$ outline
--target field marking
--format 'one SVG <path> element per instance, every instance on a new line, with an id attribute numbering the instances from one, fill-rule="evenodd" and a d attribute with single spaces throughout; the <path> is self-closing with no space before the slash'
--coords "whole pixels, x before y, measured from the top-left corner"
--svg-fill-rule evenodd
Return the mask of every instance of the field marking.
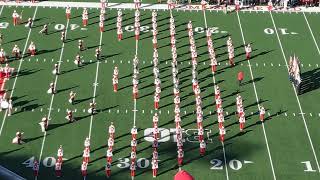
<path id="1" fill-rule="evenodd" d="M 93 103 L 95 103 L 95 99 L 98 82 L 99 66 L 101 62 L 99 61 L 97 61 L 96 73 L 95 78 L 95 82 L 93 94 Z M 91 115 L 90 120 L 89 134 L 88 136 L 90 140 L 91 137 L 92 128 L 93 120 L 93 115 Z M 100 36 L 99 47 L 101 49 L 103 34 L 103 32 L 100 32 Z"/>
<path id="2" fill-rule="evenodd" d="M 12 6 L 32 7 L 55 8 L 65 8 L 68 6 L 72 8 L 77 8 L 77 9 L 81 8 L 100 9 L 102 4 L 98 2 L 71 2 L 53 1 L 55 2 L 49 1 L 44 1 L 36 3 L 24 2 L 17 3 L 12 1 L 13 2 L 0 2 L 2 5 L 11 7 Z M 287 10 L 279 8 L 272 10 L 277 13 L 280 12 L 284 13 L 301 12 L 317 13 L 320 11 L 318 7 L 298 7 L 290 8 L 290 6 Z M 197 12 L 202 10 L 202 5 L 194 5 L 176 4 L 175 11 L 197 11 Z M 147 10 L 160 10 L 167 11 L 168 9 L 167 4 L 150 4 L 142 3 L 140 9 Z M 267 6 L 244 6 L 241 10 L 242 13 L 248 12 L 253 13 L 251 12 L 256 12 L 256 13 L 260 12 L 264 13 L 269 11 Z M 108 3 L 108 9 L 135 9 L 135 3 Z M 223 11 L 226 7 L 222 5 L 206 5 L 206 11 L 215 12 Z M 227 10 L 229 12 L 235 11 L 235 5 L 228 5 Z"/>
<path id="3" fill-rule="evenodd" d="M 304 12 L 303 11 L 303 15 L 307 24 L 308 27 L 313 39 L 315 45 L 317 49 L 319 55 L 320 55 L 320 51 L 316 40 L 314 36 L 313 32 L 311 28 L 308 20 Z"/>
<path id="4" fill-rule="evenodd" d="M 260 67 L 265 69 L 264 67 L 269 67 L 269 68 L 272 67 L 276 68 L 280 67 L 284 67 L 287 65 L 283 64 L 278 64 L 278 66 L 274 66 L 273 63 L 265 62 L 259 62 L 261 63 L 256 63 L 255 66 L 254 65 L 250 65 L 251 67 Z M 308 66 L 304 66 L 303 62 L 302 64 L 301 62 L 301 68 L 308 68 L 319 67 L 319 64 L 308 64 Z M 39 60 L 39 64 L 40 62 L 45 63 L 50 63 L 50 67 L 54 62 L 54 58 L 52 61 L 47 61 L 47 59 L 45 58 L 41 60 Z M 115 62 L 121 61 L 120 62 L 122 61 L 122 64 L 132 64 L 130 63 L 132 62 L 128 61 L 123 62 L 122 60 L 116 59 L 117 60 L 112 60 L 114 65 Z M 218 66 L 228 66 L 230 65 L 226 62 L 227 63 L 218 63 L 217 67 Z M 68 59 L 64 61 L 60 61 L 63 63 L 75 63 L 73 62 Z M 27 61 L 23 60 L 24 61 L 27 63 L 34 63 L 34 61 L 31 61 L 31 59 Z M 199 66 L 206 65 L 205 62 L 202 62 L 197 65 Z M 105 62 L 99 62 L 101 63 L 105 63 L 105 64 L 109 63 L 108 60 L 103 61 Z M 239 65 L 244 66 L 244 64 L 242 63 Z M 151 64 L 154 62 L 150 61 L 150 65 Z M 180 64 L 183 64 L 183 62 L 180 62 Z M 262 67 L 262 65 L 265 66 L 263 67 Z M 245 65 L 248 66 L 250 66 L 249 65 Z M 84 59 L 83 62 L 85 61 Z M 143 65 L 142 67 L 144 67 Z M 91 61 L 92 63 L 92 60 Z"/>
<path id="5" fill-rule="evenodd" d="M 223 150 L 224 161 L 225 167 L 225 171 L 227 180 L 229 180 L 228 168 L 227 163 L 225 148 L 224 142 L 221 141 L 221 143 Z M 206 15 L 206 11 L 203 11 L 203 15 L 205 23 L 205 29 L 207 30 L 208 28 Z M 214 77 L 214 72 L 212 72 L 212 77 L 214 85 L 214 89 L 215 88 L 216 82 L 215 75 Z M 210 113 L 211 115 L 211 110 Z M 227 111 L 226 113 L 228 113 Z"/>
<path id="6" fill-rule="evenodd" d="M 269 159 L 273 175 L 273 179 L 276 180 L 276 177 L 273 165 L 273 163 L 269 146 L 267 135 L 265 129 L 265 128 L 263 120 L 261 124 L 263 129 L 264 135 L 265 140 L 268 153 L 269 157 Z M 259 112 L 260 110 L 260 105 L 258 96 L 254 80 L 253 72 L 251 66 L 250 60 L 247 60 L 247 61 L 249 65 L 250 72 L 252 83 L 254 90 L 257 104 L 258 108 Z M 240 17 L 238 11 L 236 12 L 237 14 L 238 23 L 239 25 L 241 34 L 244 47 L 246 44 L 242 27 Z"/>
<path id="7" fill-rule="evenodd" d="M 319 172 L 320 172 L 320 168 L 317 157 L 311 138 L 306 121 L 303 112 L 297 92 L 293 84 L 291 84 L 295 94 L 296 98 L 300 111 L 304 124 L 305 128 L 309 141 L 310 145 L 312 149 L 313 153 L 317 166 Z M 275 31 L 276 33 L 277 38 L 280 46 L 283 57 L 284 60 L 286 64 L 287 70 L 289 73 L 289 70 L 286 58 L 279 35 L 277 31 Z M 274 28 L 277 29 L 272 13 L 270 11 L 270 15 Z"/>
<path id="8" fill-rule="evenodd" d="M 48 131 L 45 131 L 43 137 L 40 153 L 38 160 L 40 163 L 41 161 L 41 160 L 43 153 L 44 145 L 46 140 L 47 132 Z M 53 102 L 55 94 L 54 92 L 51 97 L 50 106 L 49 105 L 49 110 L 47 118 L 49 119 L 48 124 L 48 126 L 50 121 L 51 121 L 50 117 L 51 115 Z M 65 43 L 64 41 L 62 44 L 61 52 L 60 53 L 60 57 L 58 63 L 59 61 L 58 66 L 58 72 L 60 71 L 61 65 L 61 60 L 63 55 Z M 67 37 L 67 34 L 69 23 L 70 20 L 68 18 L 66 26 L 65 37 Z M 56 89 L 58 79 L 58 75 L 56 75 L 55 77 L 54 86 L 55 91 Z M 39 171 L 41 166 L 39 164 Z M 35 180 L 37 180 L 37 177 L 35 177 Z"/>
<path id="9" fill-rule="evenodd" d="M 19 74 L 22 64 L 24 57 L 24 55 L 27 49 L 28 43 L 32 29 L 33 28 L 30 28 L 28 33 L 26 41 L 20 61 L 14 81 L 10 95 L 10 99 L 12 98 L 15 88 L 18 76 L 19 76 Z M 2 124 L 0 130 L 0 136 L 1 136 L 3 129 L 6 119 L 8 111 L 8 109 L 6 109 L 3 119 Z M 34 14 L 32 19 L 35 20 L 36 12 L 37 14 L 38 7 L 36 7 L 35 10 Z M 2 10 L 1 8 L 1 14 L 2 12 L 3 8 Z"/>

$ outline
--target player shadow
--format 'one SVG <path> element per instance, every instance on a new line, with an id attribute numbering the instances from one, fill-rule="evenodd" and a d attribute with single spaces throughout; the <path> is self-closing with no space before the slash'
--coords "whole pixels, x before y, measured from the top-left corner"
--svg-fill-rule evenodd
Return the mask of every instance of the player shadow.
<path id="1" fill-rule="evenodd" d="M 22 37 L 24 38 L 20 38 L 9 41 L 3 43 L 3 45 L 11 43 L 15 43 L 26 39 L 26 37 Z"/>
<path id="2" fill-rule="evenodd" d="M 60 93 L 71 90 L 72 89 L 74 89 L 80 86 L 78 85 L 74 85 L 76 86 L 68 87 L 63 89 L 59 89 L 58 88 L 57 93 Z"/>
<path id="3" fill-rule="evenodd" d="M 9 154 L 12 153 L 16 152 L 24 148 L 25 147 L 19 147 L 21 148 L 14 149 L 9 151 L 3 152 L 0 153 L 0 156 L 4 156 Z"/>
<path id="4" fill-rule="evenodd" d="M 38 136 L 36 137 L 23 139 L 24 142 L 27 143 L 37 140 L 45 136 L 43 135 Z M 46 134 L 46 136 L 49 136 L 51 134 Z"/>
<path id="5" fill-rule="evenodd" d="M 33 101 L 39 100 L 37 99 L 33 99 L 31 100 L 24 100 L 16 102 L 13 100 L 14 104 L 13 102 L 13 107 L 16 107 L 23 106 Z M 21 96 L 20 100 L 22 98 Z"/>
<path id="6" fill-rule="evenodd" d="M 79 121 L 87 118 L 91 116 L 91 114 L 89 113 L 85 114 L 87 115 L 74 117 L 75 121 Z M 94 115 L 97 113 L 93 114 Z"/>
<path id="7" fill-rule="evenodd" d="M 50 131 L 60 127 L 64 126 L 68 124 L 70 124 L 70 122 L 66 121 L 66 122 L 58 124 L 49 124 L 47 132 L 48 131 Z"/>
<path id="8" fill-rule="evenodd" d="M 75 100 L 73 104 L 75 105 L 78 104 L 85 102 L 92 99 L 92 97 L 86 97 L 88 98 L 79 99 Z"/>
<path id="9" fill-rule="evenodd" d="M 98 48 L 100 46 L 99 43 L 98 45 L 90 46 L 88 46 L 86 50 L 93 49 L 94 48 Z M 104 44 L 101 45 L 102 47 Z"/>
<path id="10" fill-rule="evenodd" d="M 252 130 L 245 130 L 245 129 L 249 129 L 248 128 L 247 126 L 244 130 L 244 131 L 243 132 L 239 132 L 236 134 L 232 136 L 225 139 L 225 142 L 227 142 L 235 138 L 243 136 L 250 132 L 254 131 Z"/>
<path id="11" fill-rule="evenodd" d="M 13 74 L 13 77 L 17 77 L 17 75 L 20 77 L 29 75 L 34 74 L 38 72 L 44 70 L 42 69 L 24 69 L 20 70 L 19 74 L 16 73 L 18 72 L 14 72 Z"/>
<path id="12" fill-rule="evenodd" d="M 54 52 L 62 49 L 61 48 L 61 47 L 57 48 L 48 50 L 43 49 L 45 50 L 40 50 L 37 52 L 37 56 L 38 55 Z"/>
<path id="13" fill-rule="evenodd" d="M 300 95 L 316 90 L 320 88 L 320 68 L 319 68 L 308 71 L 301 74 L 301 81 L 299 89 L 299 95 Z"/>
<path id="14" fill-rule="evenodd" d="M 113 53 L 115 54 L 103 55 L 101 56 L 99 60 L 99 61 L 106 60 L 106 59 L 122 54 L 120 53 Z"/>

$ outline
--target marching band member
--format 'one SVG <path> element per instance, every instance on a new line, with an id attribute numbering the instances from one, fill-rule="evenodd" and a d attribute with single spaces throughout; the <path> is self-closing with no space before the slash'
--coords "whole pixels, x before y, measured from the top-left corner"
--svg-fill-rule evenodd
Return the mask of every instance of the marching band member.
<path id="1" fill-rule="evenodd" d="M 84 162 L 88 163 L 90 159 L 90 151 L 88 147 L 86 147 L 83 151 L 83 162 Z"/>
<path id="2" fill-rule="evenodd" d="M 220 113 L 219 115 L 218 113 L 218 120 L 219 128 L 222 128 L 223 127 L 224 119 L 224 115 Z"/>
<path id="3" fill-rule="evenodd" d="M 21 57 L 20 47 L 19 49 L 18 45 L 15 44 L 12 51 L 13 56 L 17 59 Z"/>
<path id="4" fill-rule="evenodd" d="M 114 139 L 110 136 L 108 139 L 108 149 L 113 150 L 114 143 Z"/>
<path id="5" fill-rule="evenodd" d="M 111 163 L 109 162 L 107 162 L 105 168 L 105 172 L 108 179 L 111 175 Z"/>
<path id="6" fill-rule="evenodd" d="M 115 130 L 115 125 L 114 127 L 113 122 L 111 122 L 110 127 L 109 125 L 108 130 L 110 137 L 114 138 Z"/>
<path id="7" fill-rule="evenodd" d="M 136 158 L 136 152 L 135 151 L 131 151 L 130 156 L 131 162 L 135 162 Z"/>
<path id="8" fill-rule="evenodd" d="M 70 110 L 67 110 L 67 116 L 65 117 L 68 121 L 70 123 L 74 121 L 73 114 L 74 113 Z"/>
<path id="9" fill-rule="evenodd" d="M 13 20 L 13 24 L 14 26 L 18 25 L 20 16 L 16 11 L 15 9 L 12 15 Z"/>
<path id="10" fill-rule="evenodd" d="M 137 143 L 136 139 L 132 139 L 131 142 L 131 147 L 133 152 L 136 152 L 136 149 Z"/>
<path id="11" fill-rule="evenodd" d="M 54 70 L 53 68 L 52 74 L 57 75 L 59 74 L 59 66 L 56 62 L 54 65 Z"/>
<path id="12" fill-rule="evenodd" d="M 243 114 L 242 117 L 241 115 L 239 119 L 240 127 L 240 132 L 242 132 L 244 128 L 245 122 L 245 117 Z"/>
<path id="13" fill-rule="evenodd" d="M 101 21 L 99 23 L 99 29 L 101 33 L 104 32 L 104 23 L 105 22 Z"/>
<path id="14" fill-rule="evenodd" d="M 3 48 L 1 48 L 0 53 L 0 62 L 3 63 L 6 61 L 6 54 Z"/>
<path id="15" fill-rule="evenodd" d="M 262 121 L 264 121 L 265 113 L 265 108 L 262 106 L 260 106 L 260 113 L 259 111 L 260 117 L 260 121 L 264 122 Z"/>
<path id="16" fill-rule="evenodd" d="M 201 140 L 200 145 L 200 155 L 202 155 L 202 157 L 205 153 L 206 148 L 206 144 L 204 140 Z"/>
<path id="17" fill-rule="evenodd" d="M 11 97 L 8 102 L 8 111 L 7 116 L 11 116 L 13 107 L 12 101 Z"/>
<path id="18" fill-rule="evenodd" d="M 47 117 L 43 117 L 40 123 L 39 124 L 41 128 L 41 131 L 44 133 L 48 128 L 48 118 Z"/>
<path id="19" fill-rule="evenodd" d="M 43 34 L 48 35 L 48 26 L 46 23 L 41 30 L 40 29 L 39 34 Z"/>
<path id="20" fill-rule="evenodd" d="M 87 167 L 88 163 L 84 161 L 83 160 L 81 167 L 81 173 L 83 177 L 86 177 L 87 175 Z"/>
<path id="21" fill-rule="evenodd" d="M 153 126 L 157 126 L 158 124 L 159 118 L 158 113 L 155 113 L 153 117 Z"/>
<path id="22" fill-rule="evenodd" d="M 158 94 L 155 94 L 154 97 L 154 106 L 155 110 L 158 110 L 159 109 L 159 105 L 160 97 Z"/>
<path id="23" fill-rule="evenodd" d="M 249 60 L 250 59 L 250 55 L 252 51 L 252 49 L 250 43 L 246 46 L 245 45 L 246 59 Z"/>
<path id="24" fill-rule="evenodd" d="M 138 85 L 134 85 L 133 88 L 133 99 L 137 99 L 138 97 Z"/>
<path id="25" fill-rule="evenodd" d="M 152 159 L 152 163 L 151 161 L 152 164 L 153 176 L 154 179 L 157 175 L 158 163 L 158 160 L 156 159 Z"/>
<path id="26" fill-rule="evenodd" d="M 101 56 L 101 48 L 99 47 L 100 48 L 96 48 L 95 53 L 96 60 L 99 60 Z"/>
<path id="27" fill-rule="evenodd" d="M 67 20 L 69 20 L 71 16 L 71 8 L 68 6 L 67 5 L 66 12 L 66 16 Z"/>
<path id="28" fill-rule="evenodd" d="M 206 8 L 207 2 L 205 0 L 201 0 L 202 11 L 203 10 L 207 9 Z"/>
<path id="29" fill-rule="evenodd" d="M 83 25 L 85 28 L 88 24 L 88 14 L 86 9 L 85 7 L 82 15 L 82 19 Z"/>
<path id="30" fill-rule="evenodd" d="M 68 102 L 71 104 L 73 104 L 75 100 L 76 93 L 72 91 L 69 93 L 69 98 Z"/>
<path id="31" fill-rule="evenodd" d="M 89 137 L 86 137 L 85 142 L 84 140 L 84 144 L 85 148 L 89 148 L 90 150 L 90 141 Z"/>
<path id="32" fill-rule="evenodd" d="M 272 0 L 269 0 L 268 3 L 268 10 L 271 11 L 272 11 L 273 7 L 273 3 Z"/>
<path id="33" fill-rule="evenodd" d="M 118 41 L 121 41 L 123 36 L 123 32 L 120 24 L 120 27 L 117 28 Z"/>
<path id="34" fill-rule="evenodd" d="M 78 47 L 80 51 L 81 51 L 85 50 L 84 41 L 82 39 L 78 41 Z"/>
<path id="35" fill-rule="evenodd" d="M 133 126 L 132 130 L 131 128 L 132 139 L 136 139 L 138 133 L 137 130 L 136 126 Z"/>
<path id="36" fill-rule="evenodd" d="M 60 40 L 64 43 L 66 39 L 66 35 L 65 31 L 63 31 L 61 32 L 61 36 Z"/>
<path id="37" fill-rule="evenodd" d="M 55 163 L 55 174 L 57 178 L 60 178 L 62 175 L 62 169 L 61 171 L 62 167 L 62 162 L 58 161 Z"/>
<path id="38" fill-rule="evenodd" d="M 89 112 L 92 116 L 96 111 L 96 103 L 94 102 L 90 102 L 89 106 L 90 106 L 88 110 L 88 114 Z"/>
<path id="39" fill-rule="evenodd" d="M 214 57 L 215 58 L 211 58 L 211 65 L 210 63 L 211 67 L 212 73 L 215 73 L 216 72 L 217 62 L 216 58 Z"/>
<path id="40" fill-rule="evenodd" d="M 107 158 L 107 163 L 112 163 L 112 159 L 113 155 L 112 151 L 109 147 L 107 150 L 106 156 L 107 156 L 106 160 Z"/>
<path id="41" fill-rule="evenodd" d="M 55 92 L 55 86 L 54 82 L 51 82 L 49 86 L 49 88 L 47 92 L 49 94 L 55 94 L 56 90 Z"/>
<path id="42" fill-rule="evenodd" d="M 131 172 L 131 176 L 132 178 L 135 177 L 135 173 L 136 167 L 135 162 L 131 162 L 130 168 Z"/>
<path id="43" fill-rule="evenodd" d="M 62 145 L 60 145 L 58 150 L 57 153 L 57 158 L 58 156 L 57 160 L 59 161 L 56 161 L 62 163 L 63 159 L 63 150 Z"/>
<path id="44" fill-rule="evenodd" d="M 118 91 L 118 77 L 114 75 L 113 76 L 113 80 L 112 78 L 113 84 L 113 91 L 116 92 Z"/>
<path id="45" fill-rule="evenodd" d="M 182 166 L 183 161 L 184 153 L 182 149 L 178 149 L 177 154 L 178 152 L 178 166 Z"/>
<path id="46" fill-rule="evenodd" d="M 79 67 L 81 65 L 82 65 L 81 57 L 80 54 L 77 54 L 75 58 L 74 63 Z"/>
<path id="47" fill-rule="evenodd" d="M 33 56 L 34 56 L 36 52 L 36 47 L 33 41 L 32 40 L 29 46 L 28 50 L 32 57 Z"/>
<path id="48" fill-rule="evenodd" d="M 15 144 L 19 144 L 20 145 L 24 143 L 22 140 L 22 135 L 25 133 L 23 132 L 18 131 L 17 133 L 16 131 L 16 135 L 14 139 L 13 137 L 12 143 Z"/>
<path id="49" fill-rule="evenodd" d="M 226 133 L 224 126 L 223 126 L 220 128 L 219 129 L 220 141 L 223 142 L 224 142 L 224 137 Z"/>
<path id="50" fill-rule="evenodd" d="M 28 21 L 26 25 L 24 26 L 27 27 L 31 28 L 33 24 L 33 19 L 32 18 L 28 18 Z"/>
<path id="51" fill-rule="evenodd" d="M 37 160 L 34 160 L 33 167 L 33 169 L 34 177 L 38 177 L 39 173 L 39 164 Z"/>

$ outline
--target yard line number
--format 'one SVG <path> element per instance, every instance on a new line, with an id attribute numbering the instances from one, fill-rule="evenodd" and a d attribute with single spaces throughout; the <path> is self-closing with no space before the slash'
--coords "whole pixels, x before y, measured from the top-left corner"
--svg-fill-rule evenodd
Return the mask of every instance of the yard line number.
<path id="1" fill-rule="evenodd" d="M 45 157 L 42 161 L 42 165 L 45 167 L 49 168 L 55 166 L 56 162 L 57 161 L 55 157 Z M 26 168 L 32 168 L 34 164 L 35 158 L 33 155 L 32 157 L 31 157 L 23 162 L 22 161 L 23 166 L 24 164 Z M 63 160 L 68 160 L 65 158 L 63 158 Z"/>
<path id="2" fill-rule="evenodd" d="M 228 164 L 230 168 L 237 171 L 240 170 L 243 166 L 242 162 L 241 161 L 236 159 L 231 159 L 233 160 L 230 160 Z M 222 170 L 223 168 L 223 161 L 219 159 L 212 159 L 210 162 L 210 164 L 213 166 L 209 169 L 214 170 Z"/>

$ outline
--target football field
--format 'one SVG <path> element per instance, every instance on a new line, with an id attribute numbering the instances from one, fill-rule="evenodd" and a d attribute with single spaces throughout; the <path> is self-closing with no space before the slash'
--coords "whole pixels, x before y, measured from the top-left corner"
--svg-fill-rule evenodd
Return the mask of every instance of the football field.
<path id="1" fill-rule="evenodd" d="M 136 41 L 134 35 L 134 9 L 123 9 L 123 40 L 118 42 L 116 24 L 117 12 L 115 8 L 106 10 L 105 32 L 99 33 L 99 9 L 93 8 L 89 9 L 89 21 L 86 27 L 82 26 L 82 8 L 72 8 L 71 20 L 66 20 L 64 8 L 0 6 L 0 32 L 5 36 L 1 47 L 11 56 L 12 47 L 17 44 L 25 55 L 19 61 L 9 57 L 9 65 L 15 69 L 15 73 L 5 84 L 7 96 L 11 96 L 13 101 L 13 115 L 8 117 L 5 109 L 0 114 L 0 165 L 27 179 L 34 179 L 32 168 L 34 160 L 40 160 L 39 180 L 56 180 L 54 168 L 59 146 L 63 146 L 65 159 L 62 168 L 62 179 L 83 179 L 80 170 L 85 137 L 91 137 L 91 155 L 86 180 L 107 179 L 105 174 L 106 154 L 108 146 L 108 127 L 112 121 L 116 128 L 112 167 L 111 179 L 120 180 L 131 179 L 129 166 L 131 148 L 130 144 L 131 138 L 130 130 L 134 124 L 138 127 L 137 170 L 135 180 L 155 179 L 170 180 L 178 171 L 176 142 L 173 135 L 175 131 L 172 75 L 171 68 L 171 51 L 169 21 L 171 14 L 175 19 L 180 86 L 182 123 L 184 131 L 184 162 L 181 168 L 189 172 L 197 180 L 320 180 L 320 107 L 319 103 L 320 97 L 320 26 L 318 13 L 293 12 L 289 13 L 245 11 L 224 13 L 220 11 L 205 11 L 159 10 L 157 19 L 158 27 L 158 37 L 159 66 L 162 91 L 159 110 L 154 110 L 154 92 L 152 31 L 151 10 L 141 10 L 141 30 L 140 39 Z M 192 20 L 198 55 L 198 78 L 203 102 L 205 137 L 207 147 L 205 156 L 199 155 L 195 106 L 195 100 L 192 89 L 192 68 L 187 25 Z M 219 140 L 219 131 L 214 99 L 214 85 L 207 45 L 206 28 L 211 28 L 213 42 L 219 65 L 214 77 L 221 90 L 225 115 L 226 138 L 223 144 Z M 155 112 L 159 113 L 159 125 L 162 139 L 159 145 L 159 168 L 157 178 L 152 178 L 151 160 L 152 156 L 152 142 L 147 141 Z M 301 72 L 303 91 L 298 95 L 288 78 L 288 58 L 294 55 L 298 56 L 301 62 Z M 132 60 L 137 52 L 139 60 L 139 98 L 134 102 L 132 96 L 132 77 L 133 69 Z M 245 131 L 241 134 L 236 113 L 236 96 L 239 92 L 244 100 L 246 119 Z M 228 66 L 228 55 L 226 41 L 231 35 L 235 49 L 235 67 Z M 81 38 L 87 50 L 80 52 L 84 66 L 78 67 L 73 63 L 78 51 L 78 42 Z M 119 89 L 117 93 L 113 92 L 112 80 L 113 70 L 116 65 L 119 69 Z M 23 24 L 13 27 L 12 20 L 13 10 L 23 14 Z M 48 131 L 42 134 L 39 123 L 44 115 L 50 118 Z M 25 143 L 21 145 L 11 143 L 17 131 L 22 131 Z M 31 41 L 35 43 L 38 51 L 34 57 L 28 55 L 27 49 Z M 250 61 L 246 60 L 244 46 L 250 42 L 253 50 Z M 262 124 L 259 119 L 259 105 L 266 107 L 266 121 Z M 97 114 L 91 115 L 86 111 L 93 100 L 97 103 Z M 67 110 L 73 110 L 76 121 L 70 124 L 65 118 Z M 245 76 L 243 86 L 238 86 L 237 75 L 239 71 L 243 71 Z M 78 93 L 74 105 L 69 104 L 68 100 L 70 91 Z M 53 95 L 47 93 L 51 81 L 56 84 L 57 93 Z M 51 73 L 55 63 L 60 64 L 60 75 L 56 76 Z M 45 35 L 39 33 L 45 23 L 49 23 L 49 34 Z M 98 62 L 94 55 L 97 47 L 102 48 L 102 57 Z M 29 17 L 34 19 L 34 26 L 30 29 L 24 25 Z M 60 42 L 60 33 L 66 28 L 66 43 Z"/>

